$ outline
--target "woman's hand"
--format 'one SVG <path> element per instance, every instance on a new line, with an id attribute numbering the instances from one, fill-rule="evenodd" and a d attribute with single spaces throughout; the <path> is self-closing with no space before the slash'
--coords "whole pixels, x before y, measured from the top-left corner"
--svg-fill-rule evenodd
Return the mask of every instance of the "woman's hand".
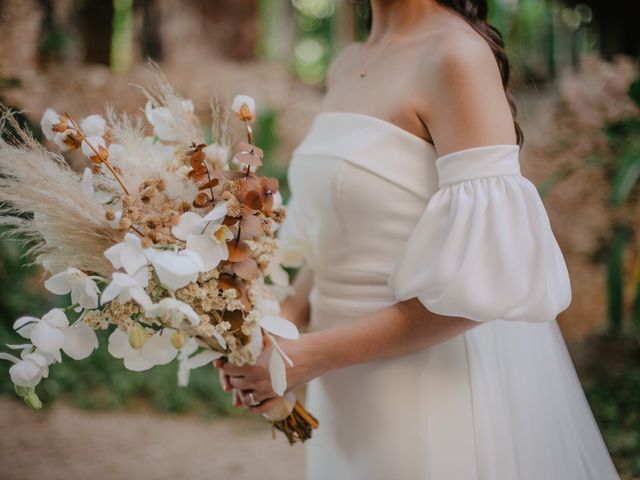
<path id="1" fill-rule="evenodd" d="M 243 404 L 252 412 L 264 413 L 270 409 L 279 397 L 272 389 L 269 368 L 269 363 L 273 346 L 268 342 L 254 365 L 246 365 L 239 367 L 223 360 L 217 360 L 215 366 L 220 368 L 221 383 L 226 390 L 234 389 L 234 407 Z M 287 389 L 285 393 L 292 391 L 308 382 L 312 379 L 324 373 L 320 364 L 314 360 L 311 348 L 307 348 L 305 341 L 309 336 L 304 333 L 296 340 L 278 338 L 277 342 L 294 363 L 291 367 L 285 360 L 287 383 Z M 251 392 L 253 398 L 257 405 L 252 405 Z"/>

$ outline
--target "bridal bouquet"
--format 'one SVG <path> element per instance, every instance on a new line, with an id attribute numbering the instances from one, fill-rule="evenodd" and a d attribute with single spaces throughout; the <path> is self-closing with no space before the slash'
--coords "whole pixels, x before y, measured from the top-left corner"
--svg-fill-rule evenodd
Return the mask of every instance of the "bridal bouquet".
<path id="1" fill-rule="evenodd" d="M 222 357 L 239 366 L 254 363 L 266 343 L 273 345 L 270 367 L 273 390 L 282 396 L 286 388 L 285 362 L 292 362 L 279 346 L 276 337 L 294 339 L 299 335 L 294 324 L 280 316 L 278 293 L 289 286 L 274 233 L 285 216 L 277 179 L 257 175 L 264 154 L 253 142 L 251 124 L 256 116 L 253 98 L 238 95 L 229 109 L 219 101 L 212 102 L 214 143 L 206 144 L 191 101 L 180 97 L 160 76 L 155 91 L 143 90 L 148 99 L 144 112 L 154 136 L 145 135 L 144 121 L 107 109 L 106 116 L 92 115 L 77 121 L 70 115 L 47 110 L 40 121 L 44 135 L 62 151 L 80 149 L 90 165 L 81 176 L 71 169 L 60 154 L 48 151 L 19 126 L 9 111 L 2 112 L 2 129 L 9 140 L 0 142 L 0 223 L 31 244 L 30 252 L 50 274 L 43 286 L 56 295 L 70 295 L 71 304 L 65 308 L 54 308 L 41 317 L 19 317 L 13 327 L 28 343 L 6 346 L 16 354 L 0 353 L 0 358 L 13 362 L 9 372 L 17 393 L 33 408 L 42 406 L 34 388 L 48 375 L 49 367 L 63 360 L 62 352 L 75 361 L 89 356 L 98 345 L 95 330 L 110 330 L 107 350 L 130 370 L 142 371 L 178 360 L 178 384 L 187 385 L 190 371 Z M 293 442 L 307 440 L 318 423 L 289 393 L 265 416 Z M 231 124 L 234 117 L 245 129 L 247 140 L 234 146 Z"/>

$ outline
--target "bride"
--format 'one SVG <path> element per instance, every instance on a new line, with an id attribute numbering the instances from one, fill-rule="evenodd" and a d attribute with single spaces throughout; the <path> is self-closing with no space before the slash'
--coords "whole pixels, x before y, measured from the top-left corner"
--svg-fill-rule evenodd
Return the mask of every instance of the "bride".
<path id="1" fill-rule="evenodd" d="M 520 172 L 519 153 L 522 135 L 514 119 L 515 109 L 508 92 L 509 66 L 499 33 L 487 23 L 487 0 L 372 0 L 373 23 L 368 41 L 348 46 L 331 66 L 324 108 L 293 155 L 288 173 L 292 196 L 280 237 L 285 249 L 304 248 L 304 263 L 293 285 L 295 292 L 283 302 L 283 314 L 308 331 L 296 341 L 281 341 L 295 365 L 287 370 L 289 391 L 307 384 L 307 408 L 319 419 L 320 427 L 306 446 L 308 480 L 418 480 L 606 480 L 618 478 L 579 382 L 555 318 L 572 301 L 568 272 L 537 190 Z M 222 384 L 236 393 L 236 401 L 259 413 L 269 409 L 276 395 L 269 384 L 269 347 L 254 366 L 239 367 L 219 362 Z"/>

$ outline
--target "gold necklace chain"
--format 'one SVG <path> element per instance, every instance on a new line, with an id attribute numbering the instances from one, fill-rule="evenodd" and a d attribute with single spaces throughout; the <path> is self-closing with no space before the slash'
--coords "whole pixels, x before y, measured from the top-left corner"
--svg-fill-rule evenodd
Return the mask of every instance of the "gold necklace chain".
<path id="1" fill-rule="evenodd" d="M 367 75 L 368 72 L 366 70 L 363 59 L 363 52 L 365 45 L 364 41 L 358 50 L 358 55 L 360 70 L 359 74 L 361 79 L 364 79 Z M 378 53 L 378 55 L 381 55 L 392 42 L 393 44 L 393 39 L 386 42 L 382 48 Z"/>
<path id="2" fill-rule="evenodd" d="M 360 69 L 359 75 L 362 80 L 367 76 L 367 72 L 363 61 L 363 52 L 366 41 L 360 44 L 358 51 L 358 61 Z M 400 37 L 403 35 L 396 35 L 396 38 L 392 38 L 386 42 L 378 53 L 379 56 L 385 51 L 387 47 L 396 41 L 398 37 Z M 421 38 L 425 35 L 414 35 L 413 36 L 409 35 L 409 38 L 405 38 L 404 40 L 397 42 L 404 44 Z"/>

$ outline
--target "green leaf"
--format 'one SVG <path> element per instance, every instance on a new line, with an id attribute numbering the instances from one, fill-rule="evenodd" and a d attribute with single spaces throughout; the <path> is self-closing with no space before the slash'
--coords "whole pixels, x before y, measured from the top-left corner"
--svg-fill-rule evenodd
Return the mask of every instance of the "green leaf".
<path id="1" fill-rule="evenodd" d="M 611 194 L 611 200 L 614 205 L 619 206 L 624 203 L 635 186 L 637 185 L 640 178 L 640 151 L 632 151 L 625 152 L 619 159 L 617 167 L 613 178 Z"/>

